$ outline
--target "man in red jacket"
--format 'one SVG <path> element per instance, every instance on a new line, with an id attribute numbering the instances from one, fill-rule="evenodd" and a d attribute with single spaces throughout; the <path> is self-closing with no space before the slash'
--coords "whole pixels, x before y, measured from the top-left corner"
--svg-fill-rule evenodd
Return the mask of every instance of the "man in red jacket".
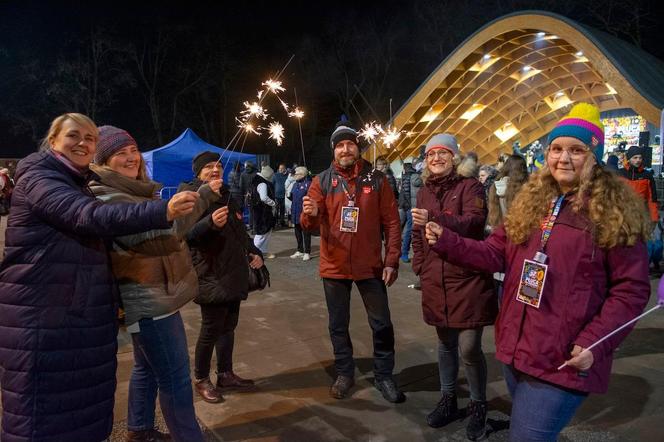
<path id="1" fill-rule="evenodd" d="M 303 212 L 300 219 L 304 230 L 321 229 L 320 269 L 329 315 L 329 330 L 334 352 L 337 377 L 330 390 L 330 396 L 339 399 L 346 397 L 354 382 L 354 370 L 353 351 L 349 331 L 351 287 L 354 281 L 362 297 L 373 334 L 375 386 L 390 403 L 405 402 L 405 395 L 399 391 L 392 375 L 394 364 L 394 333 L 391 321 L 386 288 L 396 280 L 401 243 L 399 218 L 395 197 L 383 173 L 371 169 L 371 165 L 360 157 L 358 134 L 347 122 L 340 122 L 330 137 L 334 160 L 329 168 L 314 178 L 307 195 L 303 199 Z M 385 258 L 382 253 L 382 230 L 385 238 Z"/>
<path id="2" fill-rule="evenodd" d="M 645 168 L 643 164 L 643 158 L 644 148 L 637 146 L 630 146 L 626 154 L 628 162 L 625 168 L 620 170 L 619 174 L 626 179 L 629 186 L 632 187 L 637 194 L 642 197 L 650 215 L 652 221 L 656 223 L 659 219 L 657 195 L 653 172 Z"/>

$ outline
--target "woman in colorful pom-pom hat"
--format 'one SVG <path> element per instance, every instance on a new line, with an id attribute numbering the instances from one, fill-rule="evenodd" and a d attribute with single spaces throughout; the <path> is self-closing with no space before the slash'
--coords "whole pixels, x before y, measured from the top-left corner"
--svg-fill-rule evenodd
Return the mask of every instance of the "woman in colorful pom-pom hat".
<path id="1" fill-rule="evenodd" d="M 504 373 L 512 401 L 510 440 L 555 440 L 590 393 L 603 393 L 607 391 L 614 351 L 631 329 L 625 329 L 590 350 L 584 350 L 598 339 L 641 313 L 649 299 L 648 261 L 645 244 L 650 231 L 650 223 L 643 205 L 617 176 L 600 165 L 604 137 L 598 109 L 590 104 L 579 103 L 551 131 L 543 168 L 532 175 L 517 195 L 508 211 L 504 225 L 499 227 L 483 242 L 459 236 L 451 226 L 427 223 L 427 239 L 433 251 L 459 267 L 487 272 L 505 272 L 504 293 L 496 326 L 496 358 L 504 364 Z M 564 361 L 567 367 L 557 370 Z"/>

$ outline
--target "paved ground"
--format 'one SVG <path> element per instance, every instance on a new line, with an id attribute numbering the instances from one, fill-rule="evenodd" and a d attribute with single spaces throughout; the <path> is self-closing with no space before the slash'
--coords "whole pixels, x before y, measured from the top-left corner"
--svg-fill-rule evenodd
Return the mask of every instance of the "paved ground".
<path id="1" fill-rule="evenodd" d="M 416 280 L 409 268 L 403 268 L 399 280 L 389 292 L 396 337 L 397 359 L 396 376 L 408 397 L 407 402 L 397 405 L 387 404 L 372 386 L 371 336 L 360 297 L 353 297 L 351 330 L 357 363 L 356 384 L 351 398 L 340 401 L 329 398 L 327 391 L 332 379 L 331 347 L 327 333 L 327 315 L 317 270 L 318 258 L 308 262 L 289 259 L 295 243 L 291 229 L 274 233 L 270 249 L 279 256 L 267 262 L 272 275 L 272 287 L 263 292 L 253 294 L 242 306 L 235 351 L 235 369 L 240 375 L 257 380 L 258 388 L 253 393 L 228 394 L 223 404 L 208 404 L 196 398 L 196 411 L 210 441 L 322 441 L 465 441 L 464 422 L 454 422 L 444 429 L 436 430 L 428 428 L 423 418 L 438 399 L 435 332 L 421 320 L 420 293 L 407 287 Z M 642 321 L 617 353 L 609 394 L 588 399 L 560 440 L 567 441 L 664 441 L 664 312 L 657 312 Z M 493 329 L 488 328 L 483 339 L 489 365 L 490 426 L 494 429 L 487 438 L 492 441 L 506 441 L 510 403 L 498 363 L 494 360 Z M 129 375 L 132 364 L 132 349 L 127 335 L 123 331 L 120 336 L 118 383 L 113 441 L 123 441 Z M 199 311 L 195 304 L 189 304 L 183 310 L 192 360 L 200 323 Z M 469 401 L 463 370 L 460 375 L 460 407 Z M 318 241 L 314 240 L 314 256 L 318 254 Z"/>

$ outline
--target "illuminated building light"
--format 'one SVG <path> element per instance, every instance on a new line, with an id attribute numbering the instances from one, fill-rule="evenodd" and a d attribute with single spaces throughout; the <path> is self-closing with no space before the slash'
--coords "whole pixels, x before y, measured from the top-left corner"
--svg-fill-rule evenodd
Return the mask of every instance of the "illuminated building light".
<path id="1" fill-rule="evenodd" d="M 471 106 L 463 115 L 461 115 L 460 119 L 462 119 L 470 121 L 472 120 L 483 111 L 486 107 L 486 105 L 485 105 L 477 103 Z"/>
<path id="2" fill-rule="evenodd" d="M 559 91 L 552 97 L 545 97 L 544 100 L 551 110 L 554 111 L 569 105 L 572 101 L 563 91 Z"/>
<path id="3" fill-rule="evenodd" d="M 420 120 L 420 122 L 428 122 L 432 121 L 441 113 L 444 108 L 444 105 L 440 104 L 438 104 L 431 107 Z"/>
<path id="4" fill-rule="evenodd" d="M 513 123 L 508 121 L 500 128 L 493 132 L 501 141 L 501 142 L 505 142 L 515 136 L 519 131 L 517 127 Z"/>

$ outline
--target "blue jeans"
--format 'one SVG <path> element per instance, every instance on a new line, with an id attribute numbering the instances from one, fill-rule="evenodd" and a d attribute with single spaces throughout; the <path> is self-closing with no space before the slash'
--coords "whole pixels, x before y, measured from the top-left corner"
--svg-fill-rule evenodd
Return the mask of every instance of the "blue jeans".
<path id="1" fill-rule="evenodd" d="M 407 259 L 409 255 L 409 252 L 411 244 L 412 222 L 412 214 L 410 210 L 404 211 L 405 217 L 405 222 L 403 227 L 402 238 L 402 243 L 401 258 Z"/>
<path id="2" fill-rule="evenodd" d="M 517 371 L 511 366 L 503 365 L 503 372 L 512 400 L 512 405 L 509 440 L 515 442 L 556 441 L 559 434 L 572 418 L 578 408 L 589 395 L 584 393 L 562 388 L 551 384 L 539 381 L 537 379 Z"/>
<path id="3" fill-rule="evenodd" d="M 196 419 L 193 401 L 193 393 L 190 379 L 188 350 L 185 332 L 179 312 L 160 320 L 144 319 L 139 320 L 140 332 L 132 334 L 135 361 L 130 380 L 128 406 L 128 429 L 132 431 L 140 431 L 154 428 L 155 409 L 157 393 L 159 390 L 160 405 L 169 431 L 174 441 L 191 442 L 203 442 L 203 436 Z"/>

